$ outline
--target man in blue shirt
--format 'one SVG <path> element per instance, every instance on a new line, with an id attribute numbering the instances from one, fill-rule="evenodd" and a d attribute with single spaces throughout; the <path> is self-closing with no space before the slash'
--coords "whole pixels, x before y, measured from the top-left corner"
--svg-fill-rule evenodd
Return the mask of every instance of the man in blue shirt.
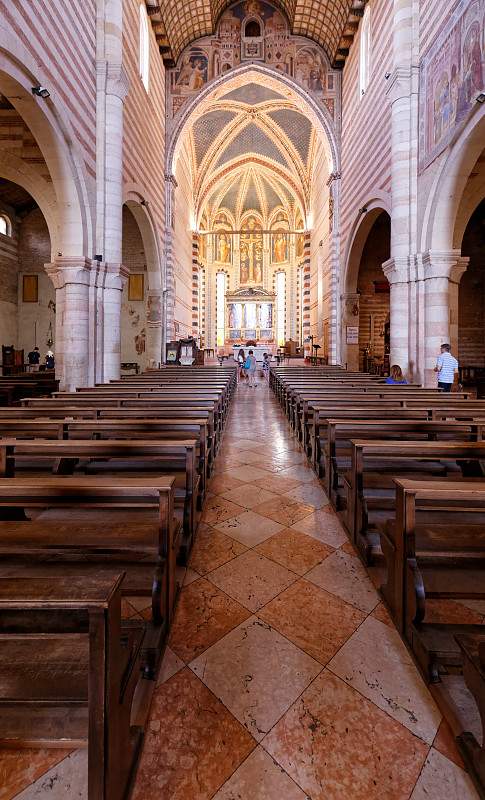
<path id="1" fill-rule="evenodd" d="M 458 371 L 458 360 L 452 356 L 450 350 L 450 346 L 448 343 L 441 345 L 441 354 L 438 356 L 436 365 L 434 371 L 438 373 L 438 388 L 443 391 L 450 392 L 454 381 L 455 375 Z"/>

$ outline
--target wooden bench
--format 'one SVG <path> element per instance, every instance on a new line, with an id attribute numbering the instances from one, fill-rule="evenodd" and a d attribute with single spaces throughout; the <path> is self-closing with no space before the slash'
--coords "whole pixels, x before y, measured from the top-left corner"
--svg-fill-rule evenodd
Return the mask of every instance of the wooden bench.
<path id="1" fill-rule="evenodd" d="M 165 476 L 138 478 L 116 477 L 92 477 L 0 478 L 0 561 L 0 577 L 11 577 L 21 575 L 37 577 L 48 574 L 58 578 L 82 574 L 98 576 L 118 570 L 126 573 L 122 589 L 125 596 L 145 596 L 151 598 L 155 642 L 153 652 L 159 655 L 161 643 L 171 621 L 177 591 L 175 571 L 177 554 L 180 543 L 180 527 L 174 516 L 174 478 Z M 30 509 L 35 509 L 29 520 Z"/>
<path id="2" fill-rule="evenodd" d="M 36 439 L 94 439 L 98 440 L 109 439 L 153 439 L 158 440 L 195 439 L 197 443 L 197 472 L 199 479 L 197 498 L 198 509 L 200 510 L 205 496 L 208 475 L 213 458 L 208 432 L 208 419 L 141 419 L 137 417 L 132 419 L 82 420 L 52 420 L 45 417 L 41 419 L 0 419 L 0 436 L 7 438 Z"/>
<path id="3" fill-rule="evenodd" d="M 398 629 L 413 642 L 413 625 L 422 623 L 425 619 L 427 597 L 451 599 L 485 599 L 485 482 L 477 480 L 442 480 L 424 481 L 396 478 L 394 482 L 396 487 L 395 516 L 379 525 L 380 539 L 386 567 L 386 580 L 381 589 Z M 437 678 L 436 666 L 420 659 L 430 674 Z M 458 648 L 450 641 L 454 654 L 458 653 Z"/>
<path id="4" fill-rule="evenodd" d="M 174 477 L 175 508 L 180 510 L 183 532 L 183 538 L 180 549 L 181 557 L 186 560 L 191 548 L 196 529 L 196 503 L 199 481 L 195 467 L 197 440 L 84 440 L 0 439 L 0 477 L 12 477 L 23 466 L 23 474 L 30 472 L 35 475 L 39 473 L 39 461 L 48 460 L 48 468 L 53 461 L 53 469 L 56 475 L 71 475 L 81 458 L 88 462 L 84 468 L 87 474 L 123 472 L 128 476 L 131 472 L 135 478 L 145 471 L 156 472 L 157 476 L 166 475 Z"/>
<path id="5" fill-rule="evenodd" d="M 102 577 L 84 575 L 70 578 L 30 578 L 0 579 L 0 741 L 2 748 L 49 747 L 88 747 L 88 796 L 100 800 L 123 800 L 129 787 L 142 739 L 143 726 L 131 724 L 135 691 L 141 679 L 144 627 L 139 623 L 121 620 L 121 590 L 123 575 Z"/>
<path id="6" fill-rule="evenodd" d="M 452 477 L 462 477 L 464 471 L 469 478 L 474 468 L 481 475 L 480 461 L 485 458 L 485 442 L 440 442 L 418 441 L 352 440 L 351 470 L 344 475 L 344 488 L 347 499 L 346 507 L 347 511 L 343 519 L 352 540 L 365 563 L 372 563 L 373 558 L 380 555 L 380 550 L 377 526 L 393 516 L 395 511 L 395 478 L 411 478 L 418 479 Z"/>
<path id="7" fill-rule="evenodd" d="M 400 442 L 408 440 L 417 441 L 482 441 L 485 433 L 485 422 L 466 422 L 450 420 L 444 421 L 391 418 L 387 417 L 383 419 L 330 419 L 326 420 L 326 440 L 323 449 L 323 461 L 318 464 L 319 474 L 324 476 L 327 494 L 335 508 L 339 509 L 341 479 L 346 470 L 350 469 L 352 450 L 351 439 L 380 440 L 390 440 L 395 442 L 398 449 Z"/>
<path id="8" fill-rule="evenodd" d="M 481 746 L 473 733 L 466 726 L 464 731 L 459 734 L 457 738 L 458 745 L 467 767 L 475 781 L 478 791 L 485 797 L 485 633 L 470 633 L 458 634 L 455 637 L 462 654 L 462 664 L 464 680 L 467 688 L 476 701 L 481 721 Z"/>

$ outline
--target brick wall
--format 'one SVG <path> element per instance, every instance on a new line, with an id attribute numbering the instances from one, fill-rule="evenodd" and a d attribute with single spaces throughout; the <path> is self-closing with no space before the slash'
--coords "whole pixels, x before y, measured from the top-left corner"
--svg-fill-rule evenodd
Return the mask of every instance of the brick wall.
<path id="1" fill-rule="evenodd" d="M 123 159 L 123 181 L 126 190 L 135 184 L 141 192 L 144 199 L 149 202 L 151 215 L 159 242 L 163 244 L 165 220 L 165 187 L 164 182 L 165 160 L 165 72 L 163 64 L 151 25 L 149 25 L 150 39 L 150 57 L 149 88 L 147 93 L 139 74 L 140 0 L 123 0 L 123 61 L 129 80 L 130 89 L 125 101 L 124 114 Z"/>
<path id="2" fill-rule="evenodd" d="M 392 3 L 388 0 L 369 0 L 371 19 L 371 35 L 370 80 L 364 96 L 359 96 L 359 70 L 360 28 L 352 45 L 343 73 L 342 102 L 342 152 L 341 213 L 340 226 L 342 259 L 345 255 L 352 227 L 357 217 L 359 207 L 378 196 L 390 192 L 391 172 L 391 116 L 390 103 L 385 93 L 387 85 L 384 75 L 393 70 L 392 39 Z"/>

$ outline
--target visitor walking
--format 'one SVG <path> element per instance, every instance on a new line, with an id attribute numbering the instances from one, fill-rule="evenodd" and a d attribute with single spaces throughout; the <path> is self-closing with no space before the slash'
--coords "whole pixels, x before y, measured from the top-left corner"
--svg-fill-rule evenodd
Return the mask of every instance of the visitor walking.
<path id="1" fill-rule="evenodd" d="M 251 387 L 256 387 L 256 377 L 257 363 L 252 350 L 249 350 L 248 357 L 245 364 L 245 369 L 248 375 L 249 380 L 248 385 Z"/>
<path id="2" fill-rule="evenodd" d="M 450 352 L 451 349 L 449 343 L 441 344 L 441 352 L 437 359 L 436 365 L 434 370 L 437 374 L 438 380 L 438 388 L 442 391 L 450 393 L 455 379 L 455 374 L 457 374 L 459 365 L 457 360 Z"/>

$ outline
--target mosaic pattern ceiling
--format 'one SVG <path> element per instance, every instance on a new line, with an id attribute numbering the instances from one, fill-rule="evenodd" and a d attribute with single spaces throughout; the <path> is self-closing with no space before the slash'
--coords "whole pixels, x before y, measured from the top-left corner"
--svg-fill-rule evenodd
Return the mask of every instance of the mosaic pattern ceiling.
<path id="1" fill-rule="evenodd" d="M 273 5 L 285 13 L 288 19 L 292 33 L 308 37 L 322 46 L 332 63 L 345 58 L 347 48 L 355 31 L 355 14 L 362 10 L 366 0 L 273 0 Z M 170 59 L 176 61 L 184 48 L 198 38 L 213 34 L 220 16 L 231 4 L 231 0 L 161 0 L 146 0 L 148 12 L 152 18 L 159 43 Z"/>

